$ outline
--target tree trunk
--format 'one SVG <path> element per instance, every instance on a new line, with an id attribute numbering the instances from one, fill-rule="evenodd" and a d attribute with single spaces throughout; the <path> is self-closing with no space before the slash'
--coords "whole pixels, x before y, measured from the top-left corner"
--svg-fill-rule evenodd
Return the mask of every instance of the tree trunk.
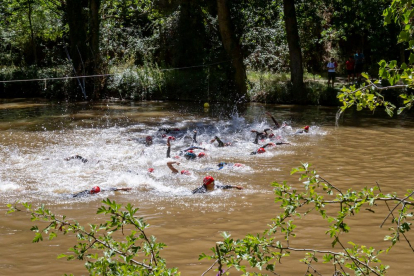
<path id="1" fill-rule="evenodd" d="M 31 39 L 33 50 L 33 52 L 35 63 L 36 66 L 38 62 L 37 57 L 36 41 L 33 28 L 32 21 L 32 10 L 31 1 L 28 1 L 28 15 L 29 23 L 31 34 Z"/>
<path id="2" fill-rule="evenodd" d="M 247 96 L 246 77 L 246 70 L 243 61 L 243 56 L 240 44 L 236 36 L 232 25 L 229 6 L 228 5 L 227 0 L 217 0 L 217 7 L 219 28 L 222 41 L 224 47 L 228 55 L 232 60 L 231 62 L 235 71 L 234 79 L 238 93 L 234 96 L 241 98 Z"/>
<path id="3" fill-rule="evenodd" d="M 81 76 L 87 73 L 85 64 L 88 59 L 88 50 L 86 45 L 87 35 L 87 25 L 88 21 L 83 11 L 85 6 L 85 0 L 66 0 L 66 17 L 69 28 L 69 43 L 70 47 L 69 52 L 70 58 L 76 74 L 77 76 Z M 81 83 L 79 86 L 85 87 L 85 79 L 80 79 L 76 80 L 77 84 Z M 76 93 L 76 94 L 71 96 L 82 97 L 81 94 Z"/>
<path id="4" fill-rule="evenodd" d="M 90 39 L 91 53 L 89 61 L 88 67 L 90 67 L 87 71 L 92 74 L 95 75 L 100 73 L 100 68 L 101 64 L 100 59 L 99 43 L 100 33 L 100 19 L 99 12 L 101 0 L 90 0 L 90 17 L 89 15 L 90 21 Z M 100 97 L 101 86 L 100 83 L 101 78 L 93 78 L 93 91 L 92 98 L 97 99 Z"/>
<path id="5" fill-rule="evenodd" d="M 304 103 L 307 101 L 306 94 L 303 81 L 303 71 L 302 56 L 300 44 L 296 14 L 295 9 L 294 0 L 283 0 L 286 32 L 289 50 L 290 60 L 291 78 L 293 93 L 293 98 L 299 103 Z"/>

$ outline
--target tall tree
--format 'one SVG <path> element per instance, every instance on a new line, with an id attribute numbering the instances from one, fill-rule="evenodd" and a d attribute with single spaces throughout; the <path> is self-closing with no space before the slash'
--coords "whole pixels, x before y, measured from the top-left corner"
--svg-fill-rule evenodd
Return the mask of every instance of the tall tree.
<path id="1" fill-rule="evenodd" d="M 90 41 L 91 53 L 88 66 L 91 67 L 87 70 L 92 74 L 99 74 L 100 64 L 101 66 L 100 57 L 99 45 L 100 39 L 100 16 L 99 12 L 101 3 L 101 0 L 90 0 L 89 5 L 90 31 L 89 29 L 90 37 Z M 100 80 L 94 77 L 92 98 L 97 99 L 100 97 Z"/>
<path id="2" fill-rule="evenodd" d="M 246 77 L 246 70 L 243 61 L 243 55 L 240 43 L 235 34 L 233 25 L 232 24 L 230 11 L 229 6 L 227 0 L 217 0 L 217 7 L 219 28 L 222 42 L 225 49 L 228 55 L 231 59 L 232 64 L 235 72 L 234 78 L 238 94 L 237 96 L 242 97 L 247 96 Z"/>
<path id="3" fill-rule="evenodd" d="M 306 92 L 304 87 L 303 78 L 303 72 L 302 55 L 297 21 L 295 8 L 295 4 L 293 0 L 283 0 L 284 9 L 285 25 L 288 44 L 289 48 L 290 64 L 291 74 L 291 78 L 293 93 L 292 93 L 294 97 L 298 103 L 306 103 Z"/>

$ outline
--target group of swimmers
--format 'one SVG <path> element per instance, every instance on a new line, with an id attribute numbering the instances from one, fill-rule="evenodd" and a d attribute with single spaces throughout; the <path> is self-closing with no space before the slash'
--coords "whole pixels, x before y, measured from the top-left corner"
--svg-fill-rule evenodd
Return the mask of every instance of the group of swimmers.
<path id="1" fill-rule="evenodd" d="M 198 144 L 197 139 L 197 131 L 193 130 L 192 145 L 185 149 L 180 151 L 174 158 L 179 159 L 181 155 L 188 160 L 192 160 L 205 157 L 206 148 L 195 146 Z M 200 193 L 204 193 L 218 189 L 232 189 L 234 188 L 239 190 L 244 189 L 240 186 L 226 185 L 216 185 L 213 177 L 211 176 L 204 177 L 202 186 L 193 190 L 192 194 Z M 132 188 L 119 188 L 101 189 L 97 185 L 90 190 L 86 190 L 72 195 L 73 197 L 77 197 L 95 194 L 100 192 L 109 191 L 128 191 Z M 159 131 L 165 132 L 162 136 L 163 138 L 167 138 L 167 152 L 166 157 L 171 159 L 171 141 L 175 140 L 174 136 L 166 136 L 169 134 L 180 131 L 178 128 L 171 129 L 167 128 L 161 128 Z M 257 134 L 253 143 L 259 144 L 259 140 L 263 141 L 268 138 L 275 138 L 271 128 L 267 128 L 260 132 L 252 129 L 251 132 Z M 167 161 L 167 166 L 173 174 L 192 175 L 188 170 L 177 170 L 173 165 L 179 166 L 181 162 L 175 161 Z M 253 155 L 265 153 L 267 147 L 273 147 L 277 145 L 285 145 L 290 143 L 284 142 L 269 143 L 262 145 L 256 150 L 249 154 Z M 238 163 L 232 163 L 220 162 L 218 165 L 218 171 L 226 167 L 242 167 L 245 165 Z M 231 146 L 232 142 L 223 142 L 217 135 L 209 142 L 213 143 L 217 141 L 218 143 L 217 147 L 224 147 Z M 275 125 L 275 129 L 281 129 L 287 126 L 286 122 L 280 125 L 270 113 L 266 112 L 267 115 L 271 118 Z M 67 161 L 75 159 L 79 160 L 84 163 L 89 161 L 78 154 L 64 159 Z M 153 139 L 150 135 L 145 138 L 145 145 L 150 147 L 153 143 Z M 309 126 L 306 126 L 294 133 L 296 134 L 309 133 Z M 204 150 L 196 155 L 194 150 Z M 154 172 L 154 168 L 149 168 L 148 171 L 150 173 Z"/>

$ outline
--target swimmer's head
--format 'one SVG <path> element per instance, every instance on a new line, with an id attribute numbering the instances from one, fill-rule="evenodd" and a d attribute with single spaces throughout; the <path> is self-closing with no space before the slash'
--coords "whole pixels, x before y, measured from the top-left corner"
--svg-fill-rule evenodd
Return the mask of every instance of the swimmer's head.
<path id="1" fill-rule="evenodd" d="M 165 138 L 167 135 L 166 134 L 162 134 L 162 138 Z"/>
<path id="2" fill-rule="evenodd" d="M 217 166 L 219 167 L 219 170 L 223 169 L 225 165 L 226 165 L 228 164 L 224 162 L 220 162 Z"/>
<path id="3" fill-rule="evenodd" d="M 234 167 L 244 167 L 244 165 L 240 163 L 236 163 L 235 162 Z"/>
<path id="4" fill-rule="evenodd" d="M 172 131 L 180 131 L 180 129 L 179 128 L 176 128 L 172 129 Z"/>
<path id="5" fill-rule="evenodd" d="M 194 153 L 194 151 L 192 150 L 188 150 L 187 153 Z"/>
<path id="6" fill-rule="evenodd" d="M 171 140 L 174 141 L 176 140 L 176 138 L 172 136 L 170 136 L 166 139 L 169 141 Z"/>
<path id="7" fill-rule="evenodd" d="M 187 152 L 187 154 L 186 152 L 184 156 L 187 160 L 194 159 L 197 157 L 196 154 L 195 154 L 191 152 Z"/>
<path id="8" fill-rule="evenodd" d="M 303 128 L 306 133 L 309 131 L 309 126 L 306 126 L 304 127 Z"/>
<path id="9" fill-rule="evenodd" d="M 207 155 L 203 152 L 200 152 L 198 155 L 199 158 L 205 157 Z"/>
<path id="10" fill-rule="evenodd" d="M 98 186 L 94 186 L 96 187 L 93 187 L 90 191 L 91 194 L 95 194 L 100 192 L 100 187 Z"/>
<path id="11" fill-rule="evenodd" d="M 182 170 L 181 173 L 183 175 L 191 175 L 191 173 L 187 170 Z"/>
<path id="12" fill-rule="evenodd" d="M 154 168 L 149 168 L 148 171 L 150 173 L 154 172 Z"/>
<path id="13" fill-rule="evenodd" d="M 175 157 L 174 155 L 174 159 L 180 159 L 180 156 L 176 155 Z"/>
<path id="14" fill-rule="evenodd" d="M 203 181 L 203 185 L 206 187 L 212 184 L 214 184 L 214 178 L 211 176 L 207 176 L 205 177 L 204 177 Z"/>
<path id="15" fill-rule="evenodd" d="M 261 149 L 260 147 L 257 151 L 257 153 L 261 154 L 259 153 L 264 153 L 267 151 L 265 149 L 261 147 Z"/>
<path id="16" fill-rule="evenodd" d="M 152 137 L 151 136 L 147 136 L 146 139 L 146 144 L 148 145 L 152 145 L 153 141 Z"/>

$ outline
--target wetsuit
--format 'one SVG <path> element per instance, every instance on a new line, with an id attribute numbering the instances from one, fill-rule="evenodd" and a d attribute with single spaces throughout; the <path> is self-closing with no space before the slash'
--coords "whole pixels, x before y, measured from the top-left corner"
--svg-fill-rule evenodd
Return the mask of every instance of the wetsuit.
<path id="1" fill-rule="evenodd" d="M 194 131 L 193 139 L 192 143 L 195 144 L 199 143 L 197 141 L 197 131 Z"/>
<path id="2" fill-rule="evenodd" d="M 270 129 L 266 129 L 262 132 L 253 131 L 252 129 L 252 132 L 256 133 L 256 137 L 254 141 L 255 144 L 258 144 L 258 140 L 261 139 L 269 138 L 268 137 L 267 131 L 271 130 Z"/>
<path id="3" fill-rule="evenodd" d="M 279 129 L 281 126 L 279 124 L 275 119 L 269 112 L 268 114 L 271 118 L 274 123 L 275 123 L 276 129 Z"/>
<path id="4" fill-rule="evenodd" d="M 72 197 L 81 197 L 92 194 L 91 191 L 92 190 L 85 190 L 80 192 L 79 192 L 75 194 L 72 194 Z M 100 192 L 112 191 L 116 191 L 120 189 L 118 188 L 110 188 L 108 189 L 101 189 Z"/>
<path id="5" fill-rule="evenodd" d="M 169 129 L 171 128 L 161 128 L 157 130 L 159 131 L 163 131 L 168 134 L 168 133 L 178 131 L 180 130 L 177 128 Z"/>
<path id="6" fill-rule="evenodd" d="M 170 155 L 171 147 L 169 143 L 166 145 L 168 146 L 167 151 L 167 158 L 170 158 Z"/>
<path id="7" fill-rule="evenodd" d="M 218 147 L 224 147 L 225 146 L 224 142 L 218 137 L 216 135 L 214 139 L 218 142 Z"/>
<path id="8" fill-rule="evenodd" d="M 262 148 L 264 149 L 265 148 L 269 146 L 273 145 L 273 143 L 269 143 L 267 144 L 262 146 L 257 150 L 253 152 L 250 153 L 250 155 L 256 155 L 257 154 L 259 149 Z M 283 144 L 283 142 L 278 142 L 280 143 L 276 143 L 279 144 Z"/>
<path id="9" fill-rule="evenodd" d="M 88 162 L 88 161 L 87 159 L 82 157 L 83 156 L 75 155 L 74 156 L 68 157 L 63 160 L 68 161 L 73 159 L 77 159 L 80 160 L 84 163 Z"/>
<path id="10" fill-rule="evenodd" d="M 187 152 L 191 150 L 198 149 L 202 150 L 206 150 L 205 148 L 194 146 L 192 146 L 188 148 L 181 151 L 180 150 L 180 155 L 182 155 Z"/>
<path id="11" fill-rule="evenodd" d="M 204 185 L 200 187 L 193 190 L 192 192 L 193 194 L 200 193 L 207 193 L 207 189 Z M 216 189 L 230 189 L 235 187 L 231 185 L 217 185 L 216 183 L 215 188 Z"/>

